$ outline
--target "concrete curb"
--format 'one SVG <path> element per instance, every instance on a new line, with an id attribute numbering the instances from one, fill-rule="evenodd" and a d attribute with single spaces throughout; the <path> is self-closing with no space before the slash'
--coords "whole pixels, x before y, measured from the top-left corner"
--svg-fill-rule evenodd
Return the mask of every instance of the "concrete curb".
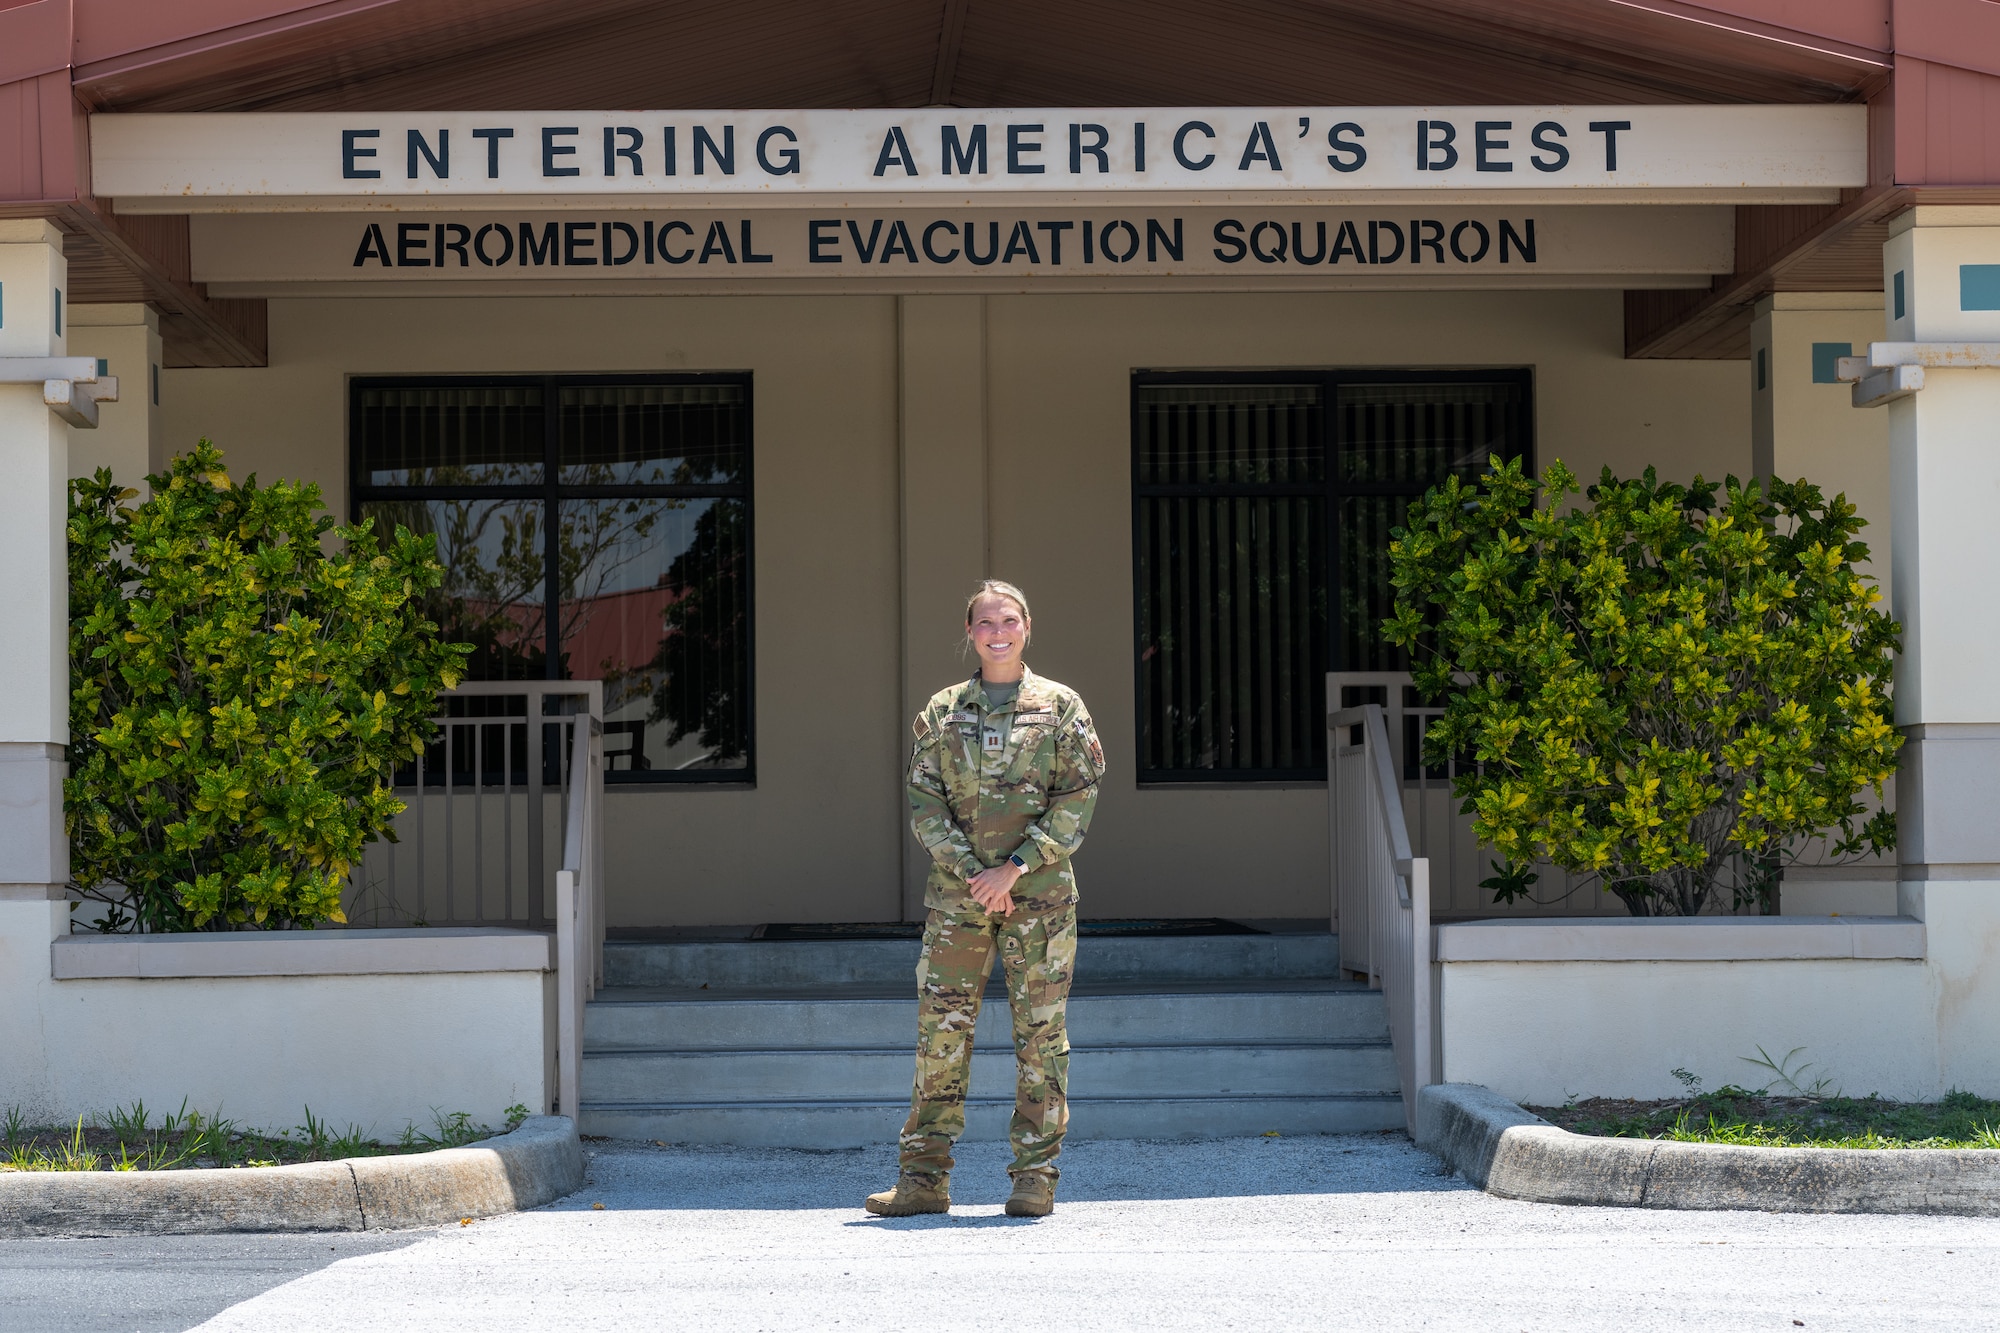
<path id="1" fill-rule="evenodd" d="M 1474 1184 L 1500 1197 L 1547 1203 L 1677 1209 L 1833 1213 L 1911 1213 L 2000 1217 L 2000 1150 L 1864 1150 L 1744 1147 L 1583 1136 L 1553 1126 L 1479 1084 L 1442 1084 L 1419 1090 L 1416 1141 Z"/>
<path id="2" fill-rule="evenodd" d="M 584 1161 L 575 1125 L 567 1117 L 536 1117 L 511 1132 L 469 1147 L 402 1156 L 374 1157 L 266 1168 L 84 1173 L 27 1172 L 0 1174 L 0 1238 L 383 1230 L 427 1226 L 537 1207 L 578 1190 L 584 1182 Z"/>

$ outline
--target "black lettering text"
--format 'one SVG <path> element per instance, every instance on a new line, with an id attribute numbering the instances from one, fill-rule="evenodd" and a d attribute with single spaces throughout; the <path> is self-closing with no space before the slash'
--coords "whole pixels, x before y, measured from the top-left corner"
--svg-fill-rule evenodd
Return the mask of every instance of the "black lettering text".
<path id="1" fill-rule="evenodd" d="M 698 259 L 699 264 L 707 264 L 711 258 L 720 257 L 733 266 L 738 261 L 725 224 L 720 219 L 711 222 Z"/>
<path id="2" fill-rule="evenodd" d="M 444 267 L 446 252 L 455 253 L 458 258 L 458 267 L 465 268 L 471 266 L 467 248 L 471 233 L 467 226 L 455 223 L 438 223 L 434 229 L 433 251 L 435 267 Z"/>
<path id="3" fill-rule="evenodd" d="M 767 128 L 759 136 L 756 143 L 756 155 L 759 166 L 769 175 L 799 174 L 801 170 L 801 157 L 795 133 L 787 127 L 781 125 Z M 779 149 L 775 162 L 769 154 L 769 146 L 772 140 L 781 135 L 790 146 Z"/>
<path id="4" fill-rule="evenodd" d="M 706 159 L 713 159 L 723 176 L 735 175 L 734 125 L 724 125 L 722 143 L 718 146 L 706 128 L 696 124 L 691 131 L 692 145 L 691 149 L 693 174 L 706 175 Z"/>
<path id="5" fill-rule="evenodd" d="M 381 173 L 379 169 L 361 168 L 359 164 L 360 159 L 377 157 L 377 148 L 360 146 L 359 139 L 380 138 L 380 130 L 342 130 L 342 143 L 343 179 L 380 179 Z"/>
<path id="6" fill-rule="evenodd" d="M 1536 246 L 1534 220 L 1529 218 L 1523 221 L 1523 231 L 1517 232 L 1511 223 L 1503 219 L 1498 222 L 1500 262 L 1504 264 L 1510 262 L 1510 246 L 1519 253 L 1524 263 L 1536 264 Z"/>
<path id="7" fill-rule="evenodd" d="M 886 134 L 873 171 L 873 176 L 882 177 L 891 166 L 901 166 L 908 176 L 916 177 L 919 173 L 902 128 L 892 125 Z"/>
<path id="8" fill-rule="evenodd" d="M 473 238 L 472 250 L 474 255 L 483 266 L 493 267 L 507 264 L 513 256 L 514 246 L 513 232 L 503 223 L 487 223 L 480 228 Z M 488 253 L 488 236 L 497 236 L 501 247 L 497 256 Z"/>
<path id="9" fill-rule="evenodd" d="M 827 254 L 824 248 L 829 246 L 838 247 L 839 241 L 840 219 L 814 219 L 809 221 L 809 263 L 843 263 L 843 258 L 839 253 Z M 824 234 L 831 229 L 832 235 Z"/>
<path id="10" fill-rule="evenodd" d="M 1418 120 L 1416 136 L 1416 165 L 1418 171 L 1442 171 L 1454 168 L 1458 160 L 1458 151 L 1454 145 L 1456 130 L 1452 122 Z M 1433 149 L 1439 155 L 1434 158 Z"/>
<path id="11" fill-rule="evenodd" d="M 1617 133 L 1631 130 L 1633 124 L 1628 119 L 1618 121 L 1590 121 L 1588 127 L 1591 132 L 1603 133 L 1605 143 L 1605 171 L 1614 173 L 1617 169 Z"/>
<path id="12" fill-rule="evenodd" d="M 1309 257 L 1304 250 L 1300 221 L 1291 222 L 1291 241 L 1293 258 L 1295 262 L 1308 265 L 1321 263 L 1326 253 L 1327 238 L 1326 223 L 1322 220 L 1317 223 L 1317 238 L 1315 251 Z"/>
<path id="13" fill-rule="evenodd" d="M 1556 172 L 1566 167 L 1570 159 L 1570 150 L 1556 139 L 1566 138 L 1566 130 L 1559 122 L 1544 121 L 1537 124 L 1531 133 L 1531 141 L 1534 147 L 1553 155 L 1546 159 L 1538 153 L 1529 160 L 1539 172 Z"/>
<path id="14" fill-rule="evenodd" d="M 1272 171 L 1281 171 L 1282 167 L 1268 123 L 1259 120 L 1254 125 L 1246 141 L 1238 171 L 1248 171 L 1254 161 L 1265 161 Z"/>
<path id="15" fill-rule="evenodd" d="M 406 179 L 417 180 L 419 158 L 427 162 L 434 176 L 439 179 L 449 179 L 449 130 L 441 128 L 439 133 L 438 149 L 434 154 L 420 130 L 412 128 L 407 131 L 406 144 L 407 169 Z"/>
<path id="16" fill-rule="evenodd" d="M 1073 228 L 1074 224 L 1069 221 L 1041 221 L 1036 224 L 1038 229 L 1048 233 L 1051 265 L 1060 265 L 1062 261 L 1061 254 L 1061 234 Z"/>
<path id="17" fill-rule="evenodd" d="M 1242 261 L 1248 253 L 1247 246 L 1242 238 L 1243 224 L 1236 219 L 1224 219 L 1217 222 L 1213 230 L 1213 237 L 1217 244 L 1214 252 L 1215 258 L 1224 263 L 1237 263 Z"/>
<path id="18" fill-rule="evenodd" d="M 937 220 L 927 225 L 922 234 L 922 246 L 925 257 L 935 263 L 948 264 L 952 262 L 958 257 L 959 251 L 955 245 L 948 253 L 939 253 L 934 247 L 934 236 L 942 230 L 957 238 L 957 229 L 955 224 L 947 220 Z"/>
<path id="19" fill-rule="evenodd" d="M 657 247 L 659 257 L 667 263 L 677 265 L 687 263 L 695 256 L 691 240 L 694 233 L 691 225 L 684 221 L 676 219 L 659 224 Z M 677 253 L 667 250 L 667 236 L 676 231 L 689 237 L 691 242 L 688 248 Z M 723 241 L 726 247 L 726 235 Z"/>
<path id="20" fill-rule="evenodd" d="M 904 221 L 896 218 L 891 224 L 889 232 L 885 241 L 880 262 L 886 264 L 890 259 L 899 255 L 915 263 L 917 258 L 910 234 Z"/>
<path id="21" fill-rule="evenodd" d="M 1269 220 L 1257 222 L 1248 235 L 1251 254 L 1260 262 L 1270 264 L 1284 261 L 1289 254 L 1287 233 L 1283 224 Z M 1268 252 L 1260 239 L 1267 230 L 1276 238 Z"/>
<path id="22" fill-rule="evenodd" d="M 1216 160 L 1212 152 L 1197 160 L 1189 158 L 1186 148 L 1186 140 L 1192 133 L 1199 133 L 1212 140 L 1215 136 L 1212 127 L 1202 121 L 1189 121 L 1178 128 L 1173 141 L 1173 153 L 1178 163 L 1185 169 L 1193 171 L 1204 170 Z"/>
<path id="23" fill-rule="evenodd" d="M 378 224 L 367 224 L 353 262 L 353 267 L 360 267 L 372 259 L 387 268 L 392 262 L 385 238 Z"/>
<path id="24" fill-rule="evenodd" d="M 638 256 L 640 249 L 640 237 L 631 224 L 621 221 L 607 221 L 602 224 L 602 238 L 601 245 L 604 264 L 608 266 L 620 266 L 632 263 Z M 621 235 L 627 243 L 623 255 L 614 253 L 614 239 Z"/>
<path id="25" fill-rule="evenodd" d="M 558 234 L 557 224 L 552 221 L 546 224 L 538 240 L 532 224 L 525 222 L 519 223 L 519 263 L 523 266 L 533 263 L 539 267 L 557 261 Z"/>
<path id="26" fill-rule="evenodd" d="M 1041 123 L 1009 124 L 1007 128 L 1007 173 L 1012 174 L 1042 174 L 1046 168 L 1040 164 L 1023 162 L 1023 155 L 1030 153 L 1038 153 L 1044 148 L 1040 140 L 1027 140 L 1026 135 L 1038 135 L 1045 129 Z"/>
<path id="27" fill-rule="evenodd" d="M 555 166 L 556 157 L 574 155 L 577 150 L 573 144 L 557 144 L 556 136 L 575 136 L 581 132 L 577 127 L 544 127 L 542 131 L 542 176 L 547 177 L 573 177 L 581 175 L 580 168 L 575 166 Z"/>
<path id="28" fill-rule="evenodd" d="M 1110 171 L 1107 148 L 1109 137 L 1107 128 L 1099 124 L 1084 124 L 1072 123 L 1069 127 L 1069 169 L 1071 174 L 1082 174 L 1082 157 L 1088 155 L 1096 158 L 1098 174 L 1104 174 Z M 1082 138 L 1086 132 L 1093 136 L 1093 142 L 1086 144 Z"/>
<path id="29" fill-rule="evenodd" d="M 1327 158 L 1329 165 L 1338 172 L 1349 173 L 1359 170 L 1367 161 L 1367 153 L 1364 146 L 1355 141 L 1365 136 L 1365 130 L 1357 122 L 1345 121 L 1333 125 L 1328 132 L 1328 146 L 1334 150 Z"/>
<path id="30" fill-rule="evenodd" d="M 515 131 L 511 128 L 503 127 L 474 128 L 471 132 L 472 138 L 486 140 L 487 150 L 487 166 L 486 175 L 488 179 L 497 179 L 499 175 L 499 150 L 500 140 L 514 138 Z"/>
<path id="31" fill-rule="evenodd" d="M 1511 130 L 1513 121 L 1475 121 L 1475 170 L 1481 172 L 1512 172 L 1513 163 L 1493 160 L 1490 155 L 1495 152 L 1505 152 L 1509 150 L 1510 140 L 1492 137 L 1491 131 Z"/>
<path id="32" fill-rule="evenodd" d="M 1040 264 L 1040 257 L 1034 243 L 1030 224 L 1024 220 L 1015 223 L 1009 236 L 1001 263 L 1010 263 L 1018 256 L 1025 256 L 1031 264 Z"/>
<path id="33" fill-rule="evenodd" d="M 1491 242 L 1490 232 L 1484 224 L 1473 220 L 1466 220 L 1458 223 L 1452 230 L 1450 237 L 1450 248 L 1454 257 L 1464 263 L 1476 263 L 1483 259 L 1488 252 Z M 1478 239 L 1477 249 L 1468 254 L 1462 246 L 1462 237 L 1468 231 L 1475 233 Z"/>
<path id="34" fill-rule="evenodd" d="M 607 179 L 618 175 L 618 161 L 622 158 L 630 162 L 632 176 L 644 176 L 644 169 L 641 154 L 644 134 L 638 128 L 627 126 L 604 126 L 603 131 L 603 174 Z"/>
<path id="35" fill-rule="evenodd" d="M 1445 233 L 1442 221 L 1427 219 L 1413 219 L 1410 224 L 1409 242 L 1410 260 L 1413 265 L 1422 263 L 1421 250 L 1427 248 L 1433 253 L 1436 262 L 1441 265 L 1445 262 L 1443 244 Z"/>
<path id="36" fill-rule="evenodd" d="M 959 174 L 988 174 L 987 132 L 985 124 L 979 124 L 972 127 L 967 136 L 962 142 L 957 127 L 948 125 L 942 127 L 941 136 L 944 175 Z"/>
<path id="37" fill-rule="evenodd" d="M 396 261 L 397 267 L 431 267 L 429 255 L 430 227 L 428 223 L 398 223 L 397 230 Z"/>
<path id="38" fill-rule="evenodd" d="M 1372 220 L 1368 223 L 1369 241 L 1369 263 L 1374 264 L 1393 264 L 1402 257 L 1404 250 L 1404 236 L 1401 228 L 1395 222 Z M 1394 249 L 1384 254 L 1379 243 L 1383 232 L 1390 234 L 1394 241 Z"/>

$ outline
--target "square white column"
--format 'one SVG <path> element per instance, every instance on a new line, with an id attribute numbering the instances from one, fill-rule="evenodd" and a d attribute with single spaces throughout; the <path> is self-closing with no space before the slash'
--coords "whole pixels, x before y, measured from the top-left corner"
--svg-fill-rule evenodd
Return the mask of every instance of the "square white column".
<path id="1" fill-rule="evenodd" d="M 61 898 L 68 876 L 67 841 L 63 831 L 61 785 L 68 732 L 67 597 L 65 535 L 69 429 L 45 406 L 41 384 L 0 384 L 0 569 L 7 570 L 0 587 L 0 722 L 0 897 L 48 902 Z M 0 220 L 0 357 L 46 357 L 67 355 L 65 296 L 67 277 L 61 234 L 42 219 Z"/>
<path id="2" fill-rule="evenodd" d="M 120 399 L 101 404 L 98 428 L 71 434 L 68 473 L 73 477 L 89 477 L 100 467 L 109 467 L 116 481 L 144 492 L 143 478 L 161 470 L 172 451 L 164 447 L 160 427 L 160 390 L 163 353 L 158 314 L 142 302 L 70 305 L 65 330 L 70 355 L 98 358 L 102 372 L 120 380 Z"/>
<path id="3" fill-rule="evenodd" d="M 2000 861 L 2000 490 L 2000 368 L 1930 367 L 1921 390 L 1887 405 L 1893 515 L 1893 608 L 1905 634 L 1895 682 L 1897 723 L 1906 738 L 1897 778 L 1901 908 L 1924 919 L 1939 1035 L 1939 1085 L 2000 1095 Z M 1896 218 L 1884 250 L 1888 342 L 2000 344 L 2000 208 L 1919 207 Z"/>

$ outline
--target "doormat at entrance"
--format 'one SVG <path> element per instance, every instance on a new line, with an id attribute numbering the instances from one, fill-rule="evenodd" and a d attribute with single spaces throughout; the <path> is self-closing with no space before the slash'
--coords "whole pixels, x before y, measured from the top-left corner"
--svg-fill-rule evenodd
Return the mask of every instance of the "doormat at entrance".
<path id="1" fill-rule="evenodd" d="M 1086 920 L 1078 923 L 1081 936 L 1152 937 L 1261 934 L 1266 932 L 1239 922 L 1215 918 L 1172 918 L 1164 919 Z M 921 926 L 915 923 L 778 923 L 757 927 L 753 939 L 811 941 L 912 939 L 921 937 Z"/>

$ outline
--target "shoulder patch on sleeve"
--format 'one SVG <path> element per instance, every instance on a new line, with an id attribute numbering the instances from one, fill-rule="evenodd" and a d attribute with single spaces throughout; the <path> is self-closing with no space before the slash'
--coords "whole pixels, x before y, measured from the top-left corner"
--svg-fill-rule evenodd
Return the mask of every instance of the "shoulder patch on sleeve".
<path id="1" fill-rule="evenodd" d="M 914 734 L 918 739 L 922 739 L 932 733 L 932 728 L 927 714 L 920 714 L 915 717 L 912 725 Z"/>

